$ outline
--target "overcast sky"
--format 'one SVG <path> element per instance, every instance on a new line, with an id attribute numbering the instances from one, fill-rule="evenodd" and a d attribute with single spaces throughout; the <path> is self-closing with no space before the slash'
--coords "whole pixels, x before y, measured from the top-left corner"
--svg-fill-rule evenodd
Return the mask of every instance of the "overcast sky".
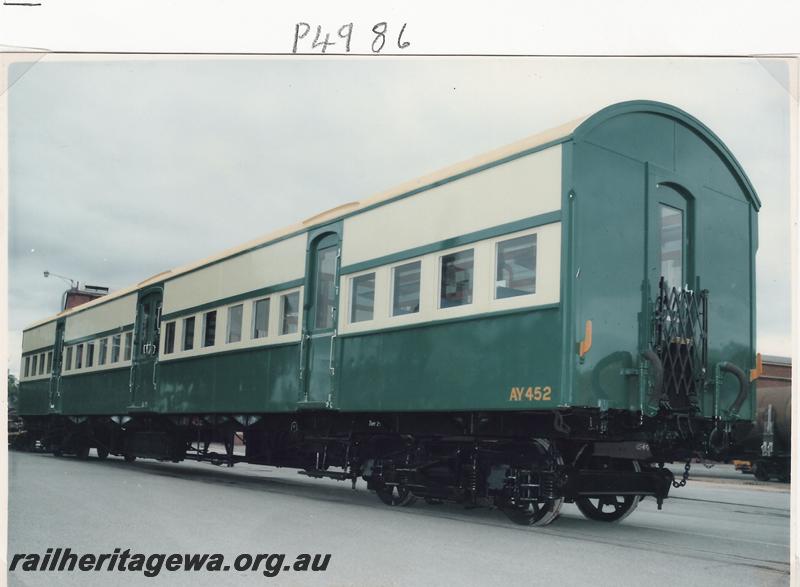
<path id="1" fill-rule="evenodd" d="M 71 62 L 49 56 L 34 64 L 13 64 L 9 70 L 9 369 L 18 375 L 22 328 L 57 311 L 66 282 L 41 275 L 46 270 L 117 290 L 159 272 L 212 254 L 342 203 L 367 197 L 394 185 L 623 100 L 648 99 L 670 102 L 696 116 L 720 136 L 745 168 L 762 201 L 758 263 L 758 349 L 765 354 L 790 355 L 789 244 L 789 101 L 787 71 L 782 62 L 746 59 L 659 59 L 387 58 L 140 60 Z"/>

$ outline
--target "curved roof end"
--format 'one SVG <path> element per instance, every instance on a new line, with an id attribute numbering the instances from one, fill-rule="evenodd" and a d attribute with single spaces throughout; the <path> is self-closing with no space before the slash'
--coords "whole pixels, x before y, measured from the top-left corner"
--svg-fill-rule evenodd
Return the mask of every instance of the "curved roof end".
<path id="1" fill-rule="evenodd" d="M 604 122 L 621 115 L 638 112 L 655 114 L 675 119 L 693 130 L 704 138 L 719 155 L 735 175 L 746 196 L 756 210 L 760 210 L 761 204 L 754 187 L 743 168 L 731 151 L 716 134 L 703 123 L 692 115 L 677 107 L 663 102 L 644 100 L 634 100 L 609 105 L 590 116 L 577 127 L 573 133 L 573 137 L 578 140 Z"/>

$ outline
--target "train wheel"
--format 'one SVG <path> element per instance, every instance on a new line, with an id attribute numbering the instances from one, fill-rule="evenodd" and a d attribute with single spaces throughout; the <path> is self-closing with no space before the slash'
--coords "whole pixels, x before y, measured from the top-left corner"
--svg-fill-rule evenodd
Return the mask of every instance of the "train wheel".
<path id="1" fill-rule="evenodd" d="M 580 497 L 575 500 L 575 504 L 584 516 L 591 520 L 607 522 L 618 522 L 624 519 L 636 509 L 640 500 L 640 496 L 628 495 L 604 495 L 596 497 Z M 629 470 L 631 468 L 638 473 L 641 469 L 637 461 L 613 461 L 609 459 L 593 459 L 590 463 L 590 468 L 607 469 Z"/>
<path id="2" fill-rule="evenodd" d="M 103 460 L 107 459 L 108 455 L 109 455 L 109 451 L 107 448 L 103 447 L 97 447 L 96 452 L 97 450 L 97 455 L 98 459 Z"/>
<path id="3" fill-rule="evenodd" d="M 77 458 L 83 460 L 87 459 L 89 455 L 90 449 L 89 445 L 85 442 L 81 442 L 76 448 L 76 452 L 75 453 Z"/>
<path id="4" fill-rule="evenodd" d="M 753 475 L 757 480 L 765 482 L 770 480 L 770 476 L 769 471 L 767 466 L 762 463 L 756 462 L 753 466 Z"/>
<path id="5" fill-rule="evenodd" d="M 533 526 L 544 526 L 549 524 L 557 518 L 564 500 L 560 498 L 553 500 L 546 500 L 530 502 L 524 505 L 515 505 L 507 503 L 500 506 L 501 511 L 513 522 L 520 525 Z"/>
<path id="6" fill-rule="evenodd" d="M 380 488 L 375 490 L 380 500 L 384 503 L 391 506 L 408 506 L 413 504 L 417 499 L 407 487 L 395 485 L 391 486 L 385 485 Z"/>
<path id="7" fill-rule="evenodd" d="M 497 504 L 500 510 L 514 523 L 529 526 L 544 526 L 550 524 L 558 517 L 564 498 L 549 499 L 543 498 L 530 498 L 523 501 L 519 495 L 524 487 L 538 485 L 538 481 L 534 483 L 534 471 L 546 469 L 553 465 L 563 465 L 563 460 L 547 439 L 535 439 L 533 447 L 536 453 L 531 471 L 524 473 L 525 477 L 516 479 L 517 487 L 515 493 L 516 497 L 506 498 Z"/>
<path id="8" fill-rule="evenodd" d="M 627 495 L 625 496 L 611 495 L 597 498 L 592 498 L 582 497 L 575 500 L 577 507 L 585 517 L 592 520 L 610 522 L 617 522 L 622 520 L 635 510 L 639 503 L 640 497 Z"/>

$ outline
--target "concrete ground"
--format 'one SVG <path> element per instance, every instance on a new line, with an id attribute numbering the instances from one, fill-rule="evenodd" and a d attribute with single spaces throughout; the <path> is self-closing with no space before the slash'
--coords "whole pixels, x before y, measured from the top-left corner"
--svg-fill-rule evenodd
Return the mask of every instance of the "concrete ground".
<path id="1" fill-rule="evenodd" d="M 70 547 L 73 552 L 99 554 L 128 549 L 133 553 L 222 553 L 229 565 L 239 553 L 286 554 L 287 565 L 300 553 L 328 553 L 332 555 L 326 572 L 282 571 L 271 579 L 259 571 L 177 572 L 162 570 L 156 578 L 145 578 L 141 572 L 17 572 L 8 573 L 10 585 L 221 585 L 234 584 L 395 586 L 408 585 L 704 585 L 783 585 L 789 583 L 789 485 L 762 482 L 722 467 L 703 476 L 702 465 L 692 467 L 696 474 L 685 488 L 675 490 L 659 512 L 653 499 L 644 500 L 634 513 L 618 525 L 585 520 L 574 505 L 566 504 L 559 519 L 545 528 L 516 527 L 497 511 L 422 503 L 402 509 L 385 506 L 360 482 L 355 492 L 348 483 L 308 479 L 292 471 L 241 464 L 232 469 L 191 462 L 177 464 L 140 461 L 130 464 L 116 458 L 80 460 L 28 453 L 10 453 L 9 560 L 16 553 L 45 553 L 47 548 Z"/>

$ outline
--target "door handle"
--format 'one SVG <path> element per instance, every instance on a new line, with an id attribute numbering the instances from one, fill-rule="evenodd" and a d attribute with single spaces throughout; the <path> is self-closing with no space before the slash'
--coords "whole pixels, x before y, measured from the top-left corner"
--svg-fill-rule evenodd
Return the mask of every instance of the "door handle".
<path id="1" fill-rule="evenodd" d="M 299 378 L 302 382 L 304 378 L 304 351 L 305 341 L 308 337 L 307 333 L 302 333 L 300 341 L 299 366 Z"/>
<path id="2" fill-rule="evenodd" d="M 337 334 L 335 330 L 331 337 L 330 343 L 329 364 L 329 370 L 332 377 L 335 373 L 335 368 L 333 363 L 334 355 L 334 348 Z"/>

